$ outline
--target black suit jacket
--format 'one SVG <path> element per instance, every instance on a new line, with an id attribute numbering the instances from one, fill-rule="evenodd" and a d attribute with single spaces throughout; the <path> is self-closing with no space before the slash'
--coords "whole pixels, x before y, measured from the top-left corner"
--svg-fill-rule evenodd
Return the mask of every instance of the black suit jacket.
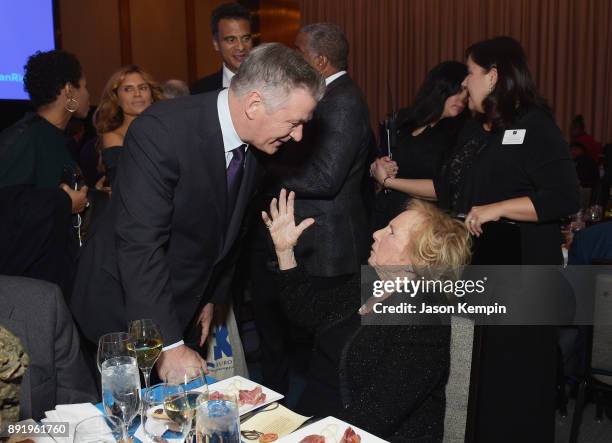
<path id="1" fill-rule="evenodd" d="M 191 94 L 197 94 L 215 91 L 222 89 L 223 69 L 220 70 L 208 76 L 202 78 L 198 80 L 192 85 L 191 90 Z"/>
<path id="2" fill-rule="evenodd" d="M 300 143 L 290 143 L 267 163 L 273 184 L 271 196 L 277 196 L 279 189 L 283 187 L 296 193 L 295 213 L 298 220 L 312 217 L 316 220 L 315 225 L 306 230 L 296 247 L 296 254 L 310 275 L 327 277 L 357 272 L 368 248 L 369 242 L 367 219 L 361 188 L 365 172 L 368 153 L 373 137 L 369 122 L 368 107 L 363 95 L 347 73 L 330 83 L 311 120 L 304 126 L 303 139 Z"/>
<path id="3" fill-rule="evenodd" d="M 247 151 L 245 169 L 235 208 L 228 220 L 225 154 L 217 108 L 217 92 L 155 103 L 131 124 L 120 160 L 110 207 L 83 248 L 71 306 L 79 325 L 87 337 L 95 343 L 101 334 L 117 330 L 125 330 L 130 319 L 151 318 L 160 325 L 165 344 L 170 344 L 183 338 L 185 330 L 202 305 L 207 302 L 225 302 L 232 275 L 234 256 L 231 252 L 240 228 L 245 208 L 255 186 L 258 174 L 257 159 L 252 155 L 253 147 Z"/>
<path id="4" fill-rule="evenodd" d="M 20 415 L 21 419 L 32 418 L 37 420 L 44 417 L 44 412 L 55 408 L 57 404 L 97 402 L 97 394 L 93 378 L 83 359 L 80 349 L 79 336 L 59 288 L 55 284 L 27 278 L 0 276 L 0 324 L 19 338 L 30 359 L 30 363 L 21 386 Z"/>

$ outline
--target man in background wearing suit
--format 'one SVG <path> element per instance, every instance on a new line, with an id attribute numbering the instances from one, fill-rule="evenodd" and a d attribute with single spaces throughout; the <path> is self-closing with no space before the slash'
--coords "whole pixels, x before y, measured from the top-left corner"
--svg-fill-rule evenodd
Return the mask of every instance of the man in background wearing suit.
<path id="1" fill-rule="evenodd" d="M 226 303 L 235 261 L 234 245 L 247 204 L 256 186 L 258 166 L 253 150 L 273 155 L 287 140 L 301 140 L 303 124 L 308 121 L 325 88 L 323 78 L 294 51 L 280 44 L 266 44 L 252 51 L 233 79 L 229 89 L 155 103 L 133 122 L 127 134 L 109 209 L 83 248 L 71 307 L 82 332 L 93 345 L 103 333 L 126 329 L 129 320 L 151 318 L 160 326 L 165 347 L 156 368 L 162 379 L 168 370 L 188 366 L 206 366 L 206 362 L 183 342 L 193 330 L 197 331 L 193 345 L 203 344 L 209 330 L 214 303 Z"/>
<path id="2" fill-rule="evenodd" d="M 306 61 L 325 77 L 326 92 L 316 109 L 312 119 L 304 128 L 304 137 L 301 143 L 292 142 L 276 156 L 264 160 L 269 173 L 266 197 L 261 200 L 261 210 L 267 210 L 271 197 L 278 196 L 280 187 L 296 193 L 295 214 L 298 221 L 311 217 L 315 219 L 315 224 L 305 232 L 296 249 L 296 254 L 318 288 L 332 287 L 351 274 L 359 272 L 360 265 L 367 256 L 370 243 L 367 218 L 361 188 L 366 172 L 366 163 L 373 136 L 370 126 L 367 104 L 361 92 L 346 72 L 349 47 L 346 37 L 336 25 L 325 23 L 306 25 L 297 35 L 295 45 Z M 278 303 L 274 275 L 265 264 L 273 259 L 273 250 L 269 249 L 268 233 L 256 223 L 251 237 L 250 262 L 253 304 L 256 325 L 261 339 L 264 383 L 272 388 L 284 393 L 288 385 L 289 347 L 286 321 Z"/>
<path id="3" fill-rule="evenodd" d="M 229 3 L 218 6 L 212 13 L 211 22 L 212 42 L 215 50 L 219 52 L 223 61 L 223 66 L 219 71 L 198 80 L 192 85 L 191 93 L 196 94 L 213 91 L 229 87 L 231 79 L 235 74 L 243 61 L 245 60 L 253 46 L 251 31 L 251 19 L 249 10 L 237 3 Z"/>

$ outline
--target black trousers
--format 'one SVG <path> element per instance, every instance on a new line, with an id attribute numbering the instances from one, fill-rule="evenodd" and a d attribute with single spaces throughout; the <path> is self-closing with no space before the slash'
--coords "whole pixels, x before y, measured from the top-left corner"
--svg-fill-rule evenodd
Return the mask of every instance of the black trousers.
<path id="1" fill-rule="evenodd" d="M 475 442 L 482 443 L 495 442 L 554 443 L 557 372 L 557 345 L 558 329 L 553 326 L 481 326 L 481 351 L 479 357 L 478 379 L 471 382 L 477 382 L 475 433 Z"/>

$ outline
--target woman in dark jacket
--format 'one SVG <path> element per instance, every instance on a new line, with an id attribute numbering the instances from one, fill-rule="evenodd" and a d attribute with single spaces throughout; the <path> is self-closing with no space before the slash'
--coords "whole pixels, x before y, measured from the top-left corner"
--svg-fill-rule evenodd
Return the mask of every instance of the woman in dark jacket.
<path id="1" fill-rule="evenodd" d="M 25 67 L 24 86 L 29 95 L 32 106 L 36 112 L 27 114 L 18 122 L 0 133 L 0 248 L 3 256 L 0 260 L 0 274 L 24 276 L 50 281 L 59 285 L 67 298 L 70 294 L 77 255 L 80 217 L 88 202 L 86 185 L 77 191 L 78 169 L 66 146 L 64 131 L 73 116 L 80 118 L 86 117 L 89 109 L 89 94 L 80 63 L 74 55 L 60 50 L 53 50 L 45 52 L 37 52 L 29 58 Z"/>
<path id="2" fill-rule="evenodd" d="M 442 442 L 445 402 L 445 386 L 448 378 L 450 334 L 449 326 L 436 325 L 362 325 L 360 314 L 371 315 L 369 302 L 361 306 L 360 275 L 354 274 L 334 288 L 323 290 L 314 290 L 305 271 L 297 265 L 293 252 L 300 234 L 315 221 L 308 218 L 295 227 L 293 212 L 294 194 L 282 190 L 278 202 L 273 198 L 269 215 L 261 214 L 273 239 L 280 269 L 281 300 L 290 320 L 312 330 L 316 338 L 306 387 L 297 408 L 302 415 L 335 416 L 387 440 L 401 442 Z M 392 265 L 439 268 L 461 266 L 469 259 L 469 234 L 461 223 L 452 219 L 430 204 L 415 199 L 405 211 L 391 221 L 389 225 L 375 233 L 369 263 L 381 274 L 381 267 Z"/>

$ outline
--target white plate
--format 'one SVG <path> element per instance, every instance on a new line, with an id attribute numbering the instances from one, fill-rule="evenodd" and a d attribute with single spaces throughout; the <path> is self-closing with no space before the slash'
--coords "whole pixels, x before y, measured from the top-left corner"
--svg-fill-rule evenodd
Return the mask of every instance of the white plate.
<path id="1" fill-rule="evenodd" d="M 252 405 L 244 405 L 239 408 L 239 414 L 242 415 L 283 398 L 284 396 L 264 386 L 240 376 L 235 376 L 227 379 L 218 381 L 208 386 L 209 392 L 231 390 L 229 391 L 235 390 L 237 395 L 239 390 L 251 390 L 259 386 L 262 388 L 262 392 L 267 396 L 264 402 L 254 406 Z M 197 391 L 201 389 L 196 389 Z"/>
<path id="2" fill-rule="evenodd" d="M 338 443 L 341 439 L 349 425 L 361 438 L 361 443 L 389 443 L 377 437 L 350 424 L 331 416 L 311 424 L 289 435 L 277 440 L 277 443 L 297 443 L 307 436 L 315 434 L 325 436 L 325 443 Z"/>

